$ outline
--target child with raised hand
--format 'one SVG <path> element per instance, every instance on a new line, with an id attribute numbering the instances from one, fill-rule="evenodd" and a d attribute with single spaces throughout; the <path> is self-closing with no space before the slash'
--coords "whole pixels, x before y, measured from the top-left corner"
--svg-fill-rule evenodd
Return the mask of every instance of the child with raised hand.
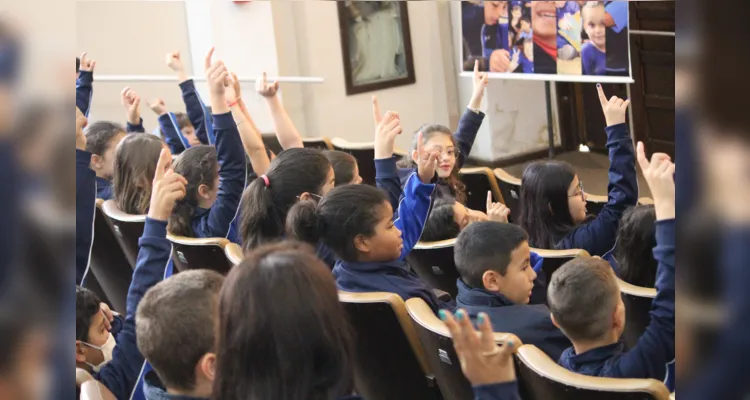
<path id="1" fill-rule="evenodd" d="M 592 376 L 628 378 L 650 378 L 669 381 L 667 370 L 675 358 L 675 193 L 674 175 L 675 167 L 666 154 L 655 152 L 650 162 L 646 159 L 643 143 L 638 144 L 638 159 L 655 201 L 657 246 L 652 250 L 658 262 L 656 285 L 657 294 L 653 301 L 650 317 L 650 323 L 634 347 L 626 352 L 620 338 L 625 328 L 625 309 L 614 273 L 607 262 L 597 257 L 582 257 L 568 262 L 555 272 L 548 287 L 548 298 L 553 323 L 563 331 L 574 345 L 560 356 L 559 364 L 572 371 Z"/>
<path id="2" fill-rule="evenodd" d="M 570 164 L 558 161 L 539 161 L 528 165 L 523 174 L 521 187 L 519 224 L 529 235 L 529 242 L 532 247 L 546 249 L 584 249 L 592 255 L 602 256 L 611 250 L 615 243 L 620 220 L 625 210 L 637 204 L 638 193 L 633 146 L 626 123 L 626 112 L 630 101 L 613 96 L 608 100 L 604 94 L 601 85 L 597 84 L 600 102 L 605 115 L 610 165 L 609 169 L 608 202 L 592 222 L 582 224 L 586 219 L 586 194 L 583 189 L 583 185 Z"/>
<path id="3" fill-rule="evenodd" d="M 136 309 L 147 290 L 163 279 L 164 273 L 171 256 L 171 246 L 166 237 L 166 222 L 176 201 L 185 196 L 185 179 L 171 170 L 171 156 L 168 150 L 163 150 L 160 154 L 152 184 L 153 189 L 143 235 L 139 241 L 139 251 L 131 284 L 128 292 L 126 316 L 122 328 L 115 342 L 111 335 L 100 335 L 98 331 L 99 325 L 91 323 L 99 316 L 98 312 L 88 318 L 80 316 L 81 324 L 76 325 L 76 367 L 93 372 L 93 378 L 104 384 L 118 399 L 129 398 L 137 382 L 144 360 L 137 347 L 135 320 Z M 93 338 L 97 338 L 98 342 L 92 344 Z"/>
<path id="4" fill-rule="evenodd" d="M 80 109 L 76 106 L 76 130 L 75 134 L 76 142 L 76 284 L 81 284 L 88 266 L 90 250 L 93 239 L 93 223 L 96 200 L 96 173 L 90 169 L 92 154 L 86 150 L 87 141 L 82 129 L 87 125 L 87 120 Z"/>
<path id="5" fill-rule="evenodd" d="M 183 100 L 186 107 L 187 121 L 181 122 L 179 131 L 188 130 L 188 124 L 190 129 L 194 133 L 197 143 L 190 145 L 207 144 L 215 144 L 215 138 L 212 127 L 213 123 L 211 113 L 205 105 L 197 91 L 193 80 L 189 78 L 186 71 L 179 51 L 167 53 L 165 57 L 167 66 L 176 73 Z M 209 59 L 214 50 L 213 46 L 209 51 Z M 169 122 L 175 123 L 177 119 L 169 118 Z"/>
<path id="6" fill-rule="evenodd" d="M 97 61 L 87 58 L 87 52 L 83 52 L 80 58 L 79 70 L 76 82 L 76 107 L 82 112 L 84 116 L 88 117 L 93 96 L 93 74 Z"/>
<path id="7" fill-rule="evenodd" d="M 266 73 L 264 71 L 256 82 L 256 90 L 265 100 L 272 117 L 275 132 L 280 144 L 283 149 L 296 148 L 300 148 L 304 146 L 300 135 L 277 94 L 279 89 L 279 84 L 277 80 L 272 83 L 268 82 Z"/>
<path id="8" fill-rule="evenodd" d="M 169 151 L 169 147 L 159 138 L 147 133 L 133 133 L 125 137 L 116 148 L 113 184 L 114 190 L 113 199 L 120 210 L 129 214 L 140 215 L 148 213 L 149 202 L 152 192 L 152 182 L 161 150 Z"/>
<path id="9" fill-rule="evenodd" d="M 177 203 L 169 220 L 169 229 L 172 234 L 191 237 L 225 237 L 229 236 L 231 223 L 236 218 L 245 182 L 245 156 L 243 152 L 243 145 L 235 118 L 239 120 L 240 126 L 244 120 L 244 116 L 235 99 L 229 105 L 225 96 L 230 83 L 229 72 L 223 61 L 211 61 L 213 49 L 205 57 L 206 76 L 209 86 L 213 116 L 213 129 L 216 139 L 216 147 L 203 145 L 192 147 L 183 152 L 174 165 L 175 172 L 184 176 L 187 181 L 187 195 Z M 238 237 L 229 237 L 231 241 L 239 243 Z M 252 139 L 255 135 L 251 132 L 248 136 Z M 233 113 L 230 106 L 235 109 Z"/>
<path id="10" fill-rule="evenodd" d="M 143 125 L 143 121 L 141 117 L 140 106 L 141 98 L 134 90 L 129 87 L 125 87 L 121 93 L 121 102 L 126 111 L 127 120 L 126 125 L 126 132 L 145 132 Z"/>
<path id="11" fill-rule="evenodd" d="M 176 155 L 180 154 L 187 149 L 194 146 L 198 146 L 202 144 L 198 138 L 192 125 L 188 119 L 184 114 L 180 113 L 175 114 L 168 112 L 164 101 L 160 98 L 156 98 L 149 101 L 149 106 L 158 117 L 157 119 L 163 139 L 168 146 L 172 154 Z"/>

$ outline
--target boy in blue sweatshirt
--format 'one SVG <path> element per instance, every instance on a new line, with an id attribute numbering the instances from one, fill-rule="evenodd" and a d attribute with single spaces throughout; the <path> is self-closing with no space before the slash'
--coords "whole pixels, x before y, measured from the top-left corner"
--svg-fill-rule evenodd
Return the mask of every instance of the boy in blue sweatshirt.
<path id="1" fill-rule="evenodd" d="M 558 359 L 564 350 L 570 346 L 570 342 L 560 330 L 553 325 L 549 317 L 549 309 L 543 304 L 531 304 L 532 292 L 537 281 L 537 273 L 541 273 L 542 258 L 530 251 L 527 234 L 519 226 L 488 221 L 471 224 L 459 235 L 454 248 L 454 261 L 461 278 L 457 280 L 458 293 L 456 299 L 457 307 L 465 309 L 473 321 L 482 311 L 492 319 L 494 331 L 512 333 L 518 336 L 523 343 L 536 345 L 553 359 Z"/>
<path id="2" fill-rule="evenodd" d="M 548 298 L 553 322 L 571 339 L 573 346 L 565 351 L 559 360 L 559 364 L 572 371 L 592 376 L 631 378 L 651 378 L 667 382 L 671 380 L 667 372 L 675 357 L 675 204 L 674 165 L 666 154 L 654 153 L 650 163 L 646 159 L 643 143 L 638 144 L 638 158 L 654 198 L 656 213 L 656 231 L 657 245 L 654 250 L 654 256 L 658 263 L 656 285 L 657 293 L 652 305 L 651 322 L 635 346 L 626 352 L 620 339 L 625 326 L 625 309 L 613 270 L 606 261 L 597 257 L 577 258 L 563 265 L 552 277 L 548 290 Z"/>

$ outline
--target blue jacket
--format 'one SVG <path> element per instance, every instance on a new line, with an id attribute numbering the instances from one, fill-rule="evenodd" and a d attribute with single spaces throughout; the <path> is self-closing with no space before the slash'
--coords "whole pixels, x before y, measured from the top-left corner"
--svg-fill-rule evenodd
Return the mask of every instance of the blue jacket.
<path id="1" fill-rule="evenodd" d="M 468 109 L 464 113 L 459 122 L 458 130 L 453 135 L 459 151 L 456 168 L 461 168 L 468 158 L 481 125 L 485 116 L 483 112 L 476 113 Z M 396 209 L 401 195 L 402 189 L 410 175 L 417 169 L 415 168 L 402 168 L 397 171 L 401 180 L 399 186 L 390 185 L 382 186 L 379 181 L 377 186 L 386 190 L 394 210 Z M 438 181 L 438 190 L 436 194 L 438 198 L 446 196 L 452 196 L 452 192 L 450 187 L 442 181 Z"/>
<path id="2" fill-rule="evenodd" d="M 230 112 L 213 116 L 214 125 L 213 129 L 216 134 L 216 148 L 219 166 L 219 187 L 216 201 L 210 209 L 198 208 L 192 219 L 192 227 L 196 237 L 200 238 L 213 237 L 228 237 L 230 232 L 230 226 L 238 214 L 240 201 L 245 185 L 245 154 L 236 124 Z M 230 237 L 229 240 L 235 243 L 240 243 L 238 237 Z"/>
<path id="3" fill-rule="evenodd" d="M 143 125 L 143 119 L 141 118 L 138 124 L 132 124 L 128 121 L 126 121 L 126 132 L 129 133 L 137 132 L 138 133 L 145 133 L 145 129 Z"/>
<path id="4" fill-rule="evenodd" d="M 170 112 L 159 116 L 157 120 L 164 140 L 170 149 L 173 155 L 181 154 L 183 151 L 190 147 L 188 142 L 181 133 L 174 114 Z"/>
<path id="5" fill-rule="evenodd" d="M 202 144 L 215 144 L 215 139 L 212 116 L 210 112 L 200 97 L 193 80 L 189 79 L 179 84 L 184 102 L 186 107 L 186 113 L 195 130 L 196 135 Z"/>
<path id="6" fill-rule="evenodd" d="M 86 117 L 88 117 L 93 96 L 93 72 L 84 71 L 80 71 L 76 80 L 76 105 Z"/>
<path id="7" fill-rule="evenodd" d="M 114 195 L 114 191 L 113 184 L 110 180 L 103 178 L 99 177 L 95 177 L 96 185 L 96 198 L 107 200 L 113 199 Z"/>
<path id="8" fill-rule="evenodd" d="M 139 240 L 139 251 L 131 284 L 128 291 L 127 300 L 127 310 L 124 325 L 117 338 L 117 344 L 114 350 L 112 359 L 94 377 L 101 382 L 119 399 L 129 399 L 138 380 L 144 360 L 137 347 L 135 324 L 135 315 L 138 305 L 146 291 L 164 278 L 166 266 L 170 259 L 171 253 L 171 245 L 166 238 L 166 230 L 167 222 L 146 218 L 143 236 Z"/>
<path id="9" fill-rule="evenodd" d="M 397 228 L 402 231 L 403 247 L 400 257 L 396 260 L 389 262 L 354 262 L 338 260 L 334 266 L 333 273 L 339 289 L 343 291 L 356 292 L 387 292 L 399 294 L 404 300 L 414 297 L 420 297 L 436 311 L 441 308 L 454 309 L 453 305 L 439 301 L 432 291 L 409 267 L 405 260 L 406 256 L 419 240 L 426 219 L 429 214 L 431 203 L 431 196 L 435 188 L 434 184 L 423 184 L 414 172 L 407 181 L 404 191 L 404 195 L 397 210 L 394 223 Z M 395 170 L 395 160 L 391 158 L 386 160 L 377 160 L 383 163 L 390 162 L 391 168 Z"/>
<path id="10" fill-rule="evenodd" d="M 557 245 L 557 249 L 583 249 L 587 251 L 593 256 L 602 256 L 611 250 L 615 245 L 620 218 L 626 209 L 636 205 L 638 200 L 638 188 L 635 165 L 635 156 L 632 141 L 626 124 L 622 123 L 605 128 L 608 136 L 607 147 L 609 151 L 610 168 L 609 166 L 608 202 L 593 221 L 579 226 L 567 234 Z"/>
<path id="11" fill-rule="evenodd" d="M 90 168 L 91 153 L 82 150 L 76 149 L 76 284 L 81 285 L 87 272 L 91 248 L 93 240 L 93 225 L 97 194 L 96 193 L 96 175 Z"/>
<path id="12" fill-rule="evenodd" d="M 625 353 L 623 343 L 617 343 L 593 349 L 577 355 L 573 347 L 566 350 L 558 361 L 560 365 L 572 371 L 591 376 L 626 378 L 651 378 L 664 381 L 669 378 L 667 375 L 668 365 L 673 363 L 675 358 L 675 220 L 665 220 L 656 222 L 656 231 L 657 245 L 654 249 L 654 257 L 659 262 L 656 283 L 657 294 L 652 304 L 650 323 L 634 347 Z"/>

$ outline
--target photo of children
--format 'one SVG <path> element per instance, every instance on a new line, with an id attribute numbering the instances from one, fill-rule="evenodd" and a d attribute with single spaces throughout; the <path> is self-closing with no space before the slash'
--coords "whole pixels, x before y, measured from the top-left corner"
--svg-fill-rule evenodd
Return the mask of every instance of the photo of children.
<path id="1" fill-rule="evenodd" d="M 509 40 L 508 13 L 508 1 L 463 1 L 462 6 L 462 16 L 464 51 L 464 70 L 473 70 L 474 60 L 480 59 L 480 67 L 481 71 L 502 72 L 508 72 L 511 60 Z"/>
<path id="2" fill-rule="evenodd" d="M 534 73 L 557 74 L 557 9 L 555 1 L 532 1 L 530 2 L 534 49 Z"/>
<path id="3" fill-rule="evenodd" d="M 629 66 L 630 64 L 629 49 L 629 38 L 628 21 L 629 17 L 628 2 L 618 1 L 604 1 L 605 10 L 606 42 L 607 51 L 606 54 L 606 75 L 623 76 L 630 76 Z"/>
<path id="4" fill-rule="evenodd" d="M 582 12 L 583 28 L 585 35 L 584 43 L 581 50 L 582 56 L 582 71 L 583 75 L 605 75 L 607 58 L 606 50 L 607 38 L 605 24 L 605 10 L 604 3 L 600 1 L 588 1 L 583 4 Z"/>
<path id="5" fill-rule="evenodd" d="M 582 70 L 581 59 L 581 49 L 582 45 L 581 38 L 582 25 L 580 11 L 580 5 L 575 1 L 556 1 L 558 30 L 557 39 L 557 74 L 580 75 Z"/>
<path id="6" fill-rule="evenodd" d="M 509 19 L 509 43 L 511 43 L 511 63 L 508 71 L 519 73 L 534 73 L 534 55 L 533 32 L 531 25 L 531 16 L 530 1 L 509 1 L 510 16 Z"/>

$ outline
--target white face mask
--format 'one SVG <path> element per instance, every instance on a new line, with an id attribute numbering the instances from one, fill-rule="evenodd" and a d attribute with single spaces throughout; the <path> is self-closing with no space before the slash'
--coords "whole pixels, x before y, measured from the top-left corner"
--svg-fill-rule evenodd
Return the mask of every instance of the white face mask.
<path id="1" fill-rule="evenodd" d="M 108 338 L 106 342 L 101 346 L 96 346 L 90 343 L 82 342 L 85 345 L 90 347 L 101 351 L 103 356 L 103 361 L 98 365 L 94 365 L 90 363 L 86 362 L 86 364 L 90 366 L 94 372 L 99 372 L 102 367 L 112 360 L 113 356 L 113 351 L 116 345 L 116 341 L 113 335 L 110 333 Z"/>

